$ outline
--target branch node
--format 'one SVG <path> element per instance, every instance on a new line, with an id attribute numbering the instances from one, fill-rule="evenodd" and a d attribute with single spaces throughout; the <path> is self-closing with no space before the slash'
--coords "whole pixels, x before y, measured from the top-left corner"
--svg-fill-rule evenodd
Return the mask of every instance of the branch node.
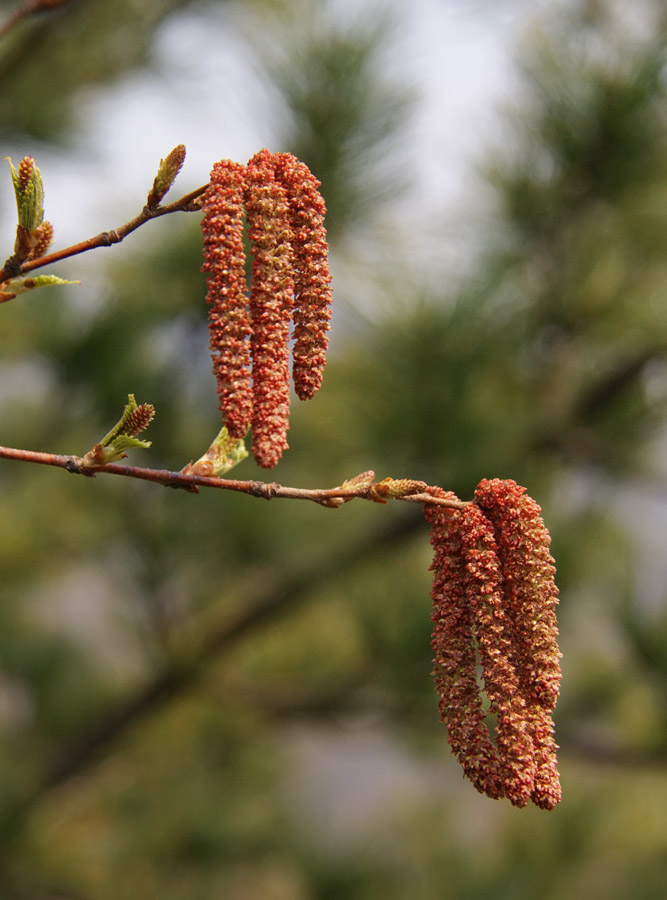
<path id="1" fill-rule="evenodd" d="M 100 246 L 110 246 L 121 241 L 122 239 L 117 230 L 113 229 L 101 233 L 100 237 Z"/>
<path id="2" fill-rule="evenodd" d="M 269 483 L 259 482 L 254 482 L 252 494 L 266 500 L 270 500 L 276 496 L 280 487 L 280 485 L 274 482 Z"/>
<path id="3" fill-rule="evenodd" d="M 197 484 L 193 483 L 185 483 L 179 480 L 174 479 L 165 482 L 165 486 L 171 488 L 184 490 L 191 493 L 198 494 L 199 492 L 199 488 Z"/>
<path id="4" fill-rule="evenodd" d="M 22 263 L 23 261 L 14 254 L 8 258 L 4 264 L 3 269 L 4 275 L 7 281 L 8 280 L 17 276 L 21 273 Z"/>

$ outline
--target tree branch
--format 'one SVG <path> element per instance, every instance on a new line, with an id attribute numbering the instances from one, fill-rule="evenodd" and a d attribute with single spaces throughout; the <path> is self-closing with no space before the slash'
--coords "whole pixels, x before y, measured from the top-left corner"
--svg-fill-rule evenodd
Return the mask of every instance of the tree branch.
<path id="1" fill-rule="evenodd" d="M 201 486 L 243 493 L 268 500 L 276 498 L 285 499 L 305 500 L 334 508 L 339 505 L 336 500 L 344 502 L 357 498 L 383 503 L 387 499 L 393 499 L 444 506 L 454 509 L 460 509 L 467 505 L 465 501 L 435 497 L 427 492 L 427 485 L 422 482 L 411 482 L 415 489 L 407 488 L 405 493 L 387 491 L 382 487 L 389 482 L 399 484 L 391 479 L 358 487 L 337 487 L 326 489 L 308 489 L 283 486 L 274 482 L 269 482 L 228 479 L 160 469 L 155 469 L 114 463 L 92 466 L 85 463 L 81 457 L 18 449 L 0 446 L 0 458 L 59 467 L 71 473 L 94 478 L 98 473 L 122 476 L 153 482 L 167 487 L 183 489 L 196 494 Z"/>
<path id="2" fill-rule="evenodd" d="M 128 222 L 118 228 L 102 232 L 96 236 L 63 249 L 23 263 L 16 274 L 13 270 L 10 257 L 0 271 L 0 284 L 17 274 L 24 274 L 87 251 L 101 247 L 107 247 L 120 242 L 128 235 L 147 222 L 158 217 L 180 211 L 191 212 L 197 211 L 200 207 L 198 201 L 207 189 L 208 183 L 185 195 L 173 203 L 153 208 L 145 206 L 141 212 Z"/>

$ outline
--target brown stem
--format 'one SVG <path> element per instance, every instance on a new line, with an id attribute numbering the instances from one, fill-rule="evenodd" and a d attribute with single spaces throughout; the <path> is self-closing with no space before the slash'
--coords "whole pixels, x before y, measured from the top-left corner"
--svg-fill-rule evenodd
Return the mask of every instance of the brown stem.
<path id="1" fill-rule="evenodd" d="M 116 475 L 150 481 L 167 487 L 180 488 L 196 494 L 201 486 L 239 492 L 269 500 L 274 498 L 306 500 L 327 506 L 333 498 L 347 500 L 358 498 L 374 500 L 378 502 L 373 490 L 377 485 L 368 485 L 360 487 L 338 487 L 327 489 L 308 489 L 283 486 L 274 482 L 246 481 L 191 474 L 161 469 L 156 469 L 113 463 L 96 466 L 87 465 L 81 457 L 4 447 L 0 446 L 0 458 L 59 467 L 75 474 L 93 477 L 99 473 Z M 424 492 L 410 494 L 393 498 L 412 502 L 427 503 L 459 509 L 467 504 L 463 501 L 438 498 Z"/>
<path id="2" fill-rule="evenodd" d="M 161 216 L 180 211 L 190 212 L 198 210 L 197 200 L 207 189 L 208 183 L 185 195 L 173 203 L 153 208 L 144 207 L 141 213 L 128 222 L 118 228 L 103 232 L 89 239 L 30 261 L 23 263 L 17 273 L 12 263 L 12 257 L 6 262 L 0 272 L 0 283 L 17 274 L 24 274 L 89 250 L 101 247 L 107 247 L 120 242 L 129 234 L 150 220 Z"/>

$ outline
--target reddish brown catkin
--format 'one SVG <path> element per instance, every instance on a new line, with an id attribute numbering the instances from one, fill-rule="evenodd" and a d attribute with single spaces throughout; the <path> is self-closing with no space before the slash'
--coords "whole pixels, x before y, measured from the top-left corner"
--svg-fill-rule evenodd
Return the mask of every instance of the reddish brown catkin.
<path id="1" fill-rule="evenodd" d="M 204 260 L 201 271 L 209 273 L 207 300 L 209 307 L 209 344 L 212 356 L 220 410 L 231 437 L 240 439 L 244 437 L 250 426 L 253 407 L 253 393 L 250 363 L 250 343 L 251 325 L 246 286 L 243 234 L 244 222 L 244 167 L 229 160 L 222 160 L 213 166 L 209 187 L 204 198 L 202 228 L 204 243 Z"/>
<path id="2" fill-rule="evenodd" d="M 327 349 L 331 299 L 331 288 L 324 218 L 325 204 L 318 190 L 319 183 L 305 165 L 288 153 L 274 154 L 265 149 L 254 155 L 245 168 L 227 159 L 215 164 L 203 203 L 204 271 L 209 273 L 208 290 L 210 344 L 222 418 L 232 438 L 242 439 L 252 424 L 253 436 L 252 451 L 256 461 L 267 469 L 275 466 L 288 446 L 289 408 L 289 330 L 292 317 L 294 325 L 293 374 L 296 393 L 302 400 L 312 397 L 321 384 Z M 253 257 L 250 297 L 246 295 L 243 237 L 244 209 Z"/>
<path id="3" fill-rule="evenodd" d="M 269 468 L 275 467 L 288 445 L 286 437 L 289 425 L 289 327 L 294 288 L 290 214 L 286 191 L 276 182 L 274 155 L 263 149 L 249 161 L 246 171 L 246 206 L 253 259 L 250 305 L 252 321 L 251 345 L 254 399 L 252 452 L 259 465 Z"/>
<path id="4" fill-rule="evenodd" d="M 485 692 L 490 702 L 489 712 L 497 716 L 495 734 L 503 794 L 516 806 L 523 807 L 529 802 L 534 783 L 536 768 L 533 745 L 526 718 L 524 701 L 518 689 L 518 679 L 512 660 L 512 650 L 504 601 L 504 581 L 496 542 L 491 524 L 475 504 L 468 504 L 461 512 L 461 543 L 465 569 L 466 600 L 474 614 L 476 642 L 483 670 Z"/>
<path id="5" fill-rule="evenodd" d="M 35 243 L 30 253 L 29 259 L 36 259 L 44 255 L 53 241 L 54 231 L 52 223 L 44 220 L 37 228 L 34 233 Z"/>
<path id="6" fill-rule="evenodd" d="M 20 162 L 17 169 L 18 186 L 20 191 L 25 192 L 30 181 L 35 165 L 33 157 L 29 156 L 25 156 Z"/>
<path id="7" fill-rule="evenodd" d="M 515 806 L 525 806 L 530 799 L 543 809 L 552 809 L 561 798 L 551 711 L 556 701 L 560 673 L 555 612 L 557 597 L 548 533 L 541 518 L 539 507 L 516 482 L 482 481 L 476 492 L 476 502 L 455 510 L 425 504 L 425 514 L 432 527 L 431 541 L 434 547 L 433 571 L 434 673 L 442 717 L 448 729 L 450 745 L 476 788 L 494 798 L 506 796 Z M 488 732 L 476 672 L 478 658 L 482 666 L 485 692 L 490 703 L 489 713 L 496 714 L 495 745 Z M 437 487 L 426 489 L 436 497 L 455 499 Z"/>
<path id="8" fill-rule="evenodd" d="M 546 708 L 553 709 L 558 698 L 561 673 L 559 664 L 558 631 L 555 611 L 558 601 L 558 591 L 554 581 L 555 565 L 549 549 L 550 537 L 541 517 L 541 509 L 520 485 L 510 480 L 484 479 L 475 490 L 475 500 L 493 524 L 504 574 L 507 610 L 515 631 L 516 659 L 517 669 L 524 688 L 532 698 Z"/>
<path id="9" fill-rule="evenodd" d="M 152 421 L 155 415 L 155 409 L 153 405 L 148 403 L 143 403 L 131 412 L 122 428 L 122 433 L 132 437 L 136 436 L 146 429 Z"/>
<path id="10" fill-rule="evenodd" d="M 484 480 L 476 488 L 475 499 L 493 525 L 498 545 L 498 551 L 505 578 L 505 605 L 513 634 L 514 662 L 527 710 L 527 718 L 538 758 L 533 801 L 542 808 L 552 808 L 559 802 L 561 795 L 551 714 L 557 702 L 561 675 L 559 662 L 558 631 L 555 611 L 558 600 L 558 591 L 554 581 L 555 567 L 550 551 L 550 537 L 542 519 L 540 507 L 526 492 L 525 488 L 510 480 Z"/>
<path id="11" fill-rule="evenodd" d="M 447 729 L 449 743 L 465 774 L 477 789 L 491 797 L 498 798 L 504 795 L 497 754 L 486 726 L 481 694 L 477 678 L 477 657 L 474 641 L 474 611 L 468 603 L 466 570 L 461 540 L 461 511 L 424 504 L 425 519 L 431 524 L 431 543 L 434 549 L 434 557 L 430 568 L 434 573 L 432 589 L 432 610 L 434 666 L 433 675 L 438 695 L 441 718 Z M 453 495 L 436 488 L 430 490 L 436 497 L 456 499 Z"/>
<path id="12" fill-rule="evenodd" d="M 320 183 L 312 174 L 306 165 L 290 154 L 275 154 L 276 176 L 287 192 L 291 223 L 291 244 L 294 256 L 294 284 L 295 300 L 293 310 L 294 339 L 292 373 L 296 394 L 302 400 L 312 398 L 321 385 L 327 350 L 330 325 L 332 292 L 328 256 L 328 248 L 324 223 L 326 208 L 319 190 Z"/>

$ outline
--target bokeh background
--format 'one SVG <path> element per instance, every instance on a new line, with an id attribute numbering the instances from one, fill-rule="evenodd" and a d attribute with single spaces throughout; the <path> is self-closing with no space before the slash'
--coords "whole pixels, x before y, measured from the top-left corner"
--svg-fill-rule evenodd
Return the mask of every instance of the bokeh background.
<path id="1" fill-rule="evenodd" d="M 338 510 L 208 491 L 196 496 L 128 480 L 72 478 L 60 470 L 0 461 L 0 897 L 9 900 L 482 900 L 662 899 L 667 881 L 667 434 L 667 11 L 662 0 L 344 2 L 293 0 L 69 0 L 25 19 L 0 37 L 0 129 L 3 156 L 34 155 L 45 178 L 46 210 L 60 247 L 121 224 L 139 212 L 161 156 L 183 141 L 189 156 L 172 196 L 204 184 L 214 160 L 246 159 L 262 146 L 297 153 L 321 179 L 328 208 L 336 296 L 331 355 L 321 394 L 294 407 L 289 452 L 271 477 L 285 484 L 324 488 L 371 467 L 379 476 L 423 478 L 468 498 L 481 477 L 515 477 L 542 504 L 558 565 L 564 681 L 557 717 L 564 799 L 556 811 L 518 810 L 476 794 L 450 755 L 430 678 L 428 535 L 419 511 L 407 504 L 349 504 Z M 37 291 L 0 307 L 0 442 L 7 446 L 82 454 L 116 422 L 129 392 L 157 407 L 150 452 L 134 452 L 132 462 L 177 469 L 206 449 L 220 421 L 208 354 L 198 215 L 181 213 L 149 224 L 119 245 L 63 262 L 49 271 L 83 284 Z M 0 183 L 0 216 L 6 257 L 13 248 L 14 206 L 8 167 Z M 249 459 L 236 470 L 240 478 L 266 478 Z M 0 2 L 1 24 L 22 4 Z"/>

